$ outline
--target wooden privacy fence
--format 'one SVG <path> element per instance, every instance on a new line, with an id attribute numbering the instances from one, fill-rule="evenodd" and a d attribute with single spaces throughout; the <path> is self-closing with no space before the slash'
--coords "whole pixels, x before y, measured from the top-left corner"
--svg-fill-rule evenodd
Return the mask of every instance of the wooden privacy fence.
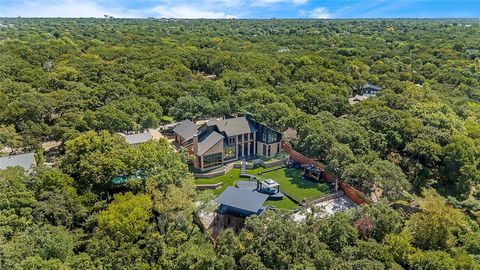
<path id="1" fill-rule="evenodd" d="M 282 148 L 290 155 L 290 158 L 302 164 L 308 164 L 316 166 L 324 171 L 324 180 L 333 184 L 336 180 L 340 190 L 344 192 L 345 196 L 352 200 L 352 201 L 358 205 L 365 204 L 369 204 L 374 202 L 369 199 L 360 191 L 352 187 L 346 183 L 338 179 L 335 175 L 331 173 L 326 171 L 325 165 L 319 162 L 305 156 L 298 152 L 293 149 L 291 145 L 290 145 L 283 140 L 282 139 L 281 144 Z"/>

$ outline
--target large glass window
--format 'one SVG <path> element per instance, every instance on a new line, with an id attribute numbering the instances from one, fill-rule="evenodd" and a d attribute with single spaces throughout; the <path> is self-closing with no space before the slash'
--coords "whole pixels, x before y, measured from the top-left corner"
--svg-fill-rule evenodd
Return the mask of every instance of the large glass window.
<path id="1" fill-rule="evenodd" d="M 222 153 L 214 153 L 216 154 L 212 154 L 204 156 L 203 157 L 203 164 L 205 168 L 220 164 L 222 163 Z"/>
<path id="2" fill-rule="evenodd" d="M 257 129 L 258 131 L 257 136 L 257 140 L 268 144 L 275 143 L 280 141 L 281 137 L 280 133 L 277 132 L 263 125 L 259 124 L 258 123 Z"/>
<path id="3" fill-rule="evenodd" d="M 231 145 L 233 146 L 228 146 L 224 148 L 224 159 L 227 160 L 231 159 L 236 158 L 236 149 L 235 145 Z"/>

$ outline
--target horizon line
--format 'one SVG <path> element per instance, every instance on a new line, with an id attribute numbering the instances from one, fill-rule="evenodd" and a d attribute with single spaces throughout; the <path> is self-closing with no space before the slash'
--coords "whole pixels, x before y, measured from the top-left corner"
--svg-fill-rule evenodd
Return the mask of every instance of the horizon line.
<path id="1" fill-rule="evenodd" d="M 455 19 L 476 20 L 480 20 L 480 17 L 350 17 L 328 18 L 320 18 L 298 17 L 282 17 L 260 18 L 253 17 L 239 18 L 231 17 L 233 18 L 195 18 L 173 17 L 107 17 L 59 17 L 28 17 L 18 16 L 12 17 L 0 16 L 0 19 L 105 19 L 103 20 L 112 19 L 123 19 L 127 20 L 129 19 L 136 20 L 134 19 L 155 20 L 169 19 L 182 20 L 360 20 L 369 19 L 373 20 L 384 19 L 430 19 L 434 20 Z"/>

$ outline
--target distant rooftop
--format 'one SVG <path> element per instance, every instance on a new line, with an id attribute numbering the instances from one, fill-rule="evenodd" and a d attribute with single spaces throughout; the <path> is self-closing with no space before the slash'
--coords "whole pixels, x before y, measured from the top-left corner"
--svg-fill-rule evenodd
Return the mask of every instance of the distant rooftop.
<path id="1" fill-rule="evenodd" d="M 195 123 L 194 123 L 188 119 L 183 121 L 174 128 L 173 131 L 181 136 L 183 139 L 188 141 L 188 140 L 192 139 L 194 134 L 196 134 L 197 130 Z"/>
<path id="2" fill-rule="evenodd" d="M 27 154 L 12 155 L 4 157 L 0 157 L 0 171 L 9 167 L 14 167 L 18 166 L 23 168 L 24 170 L 28 171 L 32 169 L 36 164 L 35 157 L 34 153 L 25 153 Z"/>
<path id="3" fill-rule="evenodd" d="M 143 132 L 145 133 L 129 134 L 130 135 L 120 134 L 124 137 L 128 144 L 133 145 L 139 144 L 140 143 L 144 143 L 149 141 L 153 139 L 152 135 L 148 132 Z"/>
<path id="4" fill-rule="evenodd" d="M 382 90 L 382 86 L 381 88 L 380 86 L 369 83 L 367 83 L 363 85 L 362 88 L 363 89 L 369 88 L 374 89 L 379 91 Z"/>

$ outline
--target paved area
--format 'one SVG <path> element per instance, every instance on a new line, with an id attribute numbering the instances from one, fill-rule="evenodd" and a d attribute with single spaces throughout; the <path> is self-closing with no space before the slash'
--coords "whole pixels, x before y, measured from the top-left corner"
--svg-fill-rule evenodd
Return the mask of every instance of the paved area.
<path id="1" fill-rule="evenodd" d="M 252 190 L 252 191 L 257 189 L 257 183 L 255 182 L 250 181 L 238 180 L 235 184 L 237 188 Z"/>
<path id="2" fill-rule="evenodd" d="M 159 140 L 164 137 L 160 132 L 160 129 L 158 128 L 156 129 L 150 129 L 149 132 L 151 135 L 154 141 L 155 140 Z"/>
<path id="3" fill-rule="evenodd" d="M 45 151 L 49 151 L 61 145 L 62 142 L 60 141 L 47 141 L 42 143 L 42 147 Z"/>
<path id="4" fill-rule="evenodd" d="M 321 212 L 317 213 L 318 217 L 322 218 L 323 217 L 327 217 L 335 213 L 335 212 L 339 212 L 347 210 L 355 207 L 356 205 L 355 203 L 345 196 L 341 196 L 333 199 L 321 202 L 315 205 L 315 207 L 319 208 Z M 293 215 L 293 219 L 298 222 L 302 222 L 312 211 L 309 207 L 305 209 L 298 212 Z"/>

